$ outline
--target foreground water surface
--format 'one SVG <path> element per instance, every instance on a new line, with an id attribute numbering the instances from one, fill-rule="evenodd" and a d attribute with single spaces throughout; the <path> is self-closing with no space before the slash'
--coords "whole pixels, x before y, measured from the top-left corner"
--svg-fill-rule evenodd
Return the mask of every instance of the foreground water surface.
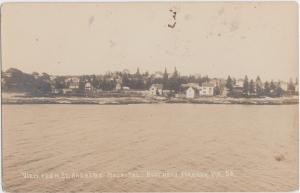
<path id="1" fill-rule="evenodd" d="M 298 189 L 298 105 L 274 105 L 267 106 L 245 105 L 208 105 L 186 104 L 140 104 L 138 105 L 3 105 L 2 111 L 3 177 L 4 190 L 9 192 L 90 191 L 289 191 Z"/>

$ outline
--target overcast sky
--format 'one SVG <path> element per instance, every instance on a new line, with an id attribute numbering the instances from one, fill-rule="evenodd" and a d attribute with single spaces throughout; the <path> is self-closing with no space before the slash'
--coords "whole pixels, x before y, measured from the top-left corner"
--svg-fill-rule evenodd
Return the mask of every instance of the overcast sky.
<path id="1" fill-rule="evenodd" d="M 281 79 L 286 80 L 298 77 L 298 15 L 296 2 L 272 2 L 236 3 L 226 3 L 109 3 L 69 4 L 65 3 L 21 4 L 13 3 L 2 6 L 1 31 L 2 37 L 2 54 L 3 70 L 14 67 L 26 72 L 45 72 L 58 75 L 99 74 L 109 71 L 128 69 L 134 73 L 138 66 L 142 72 L 147 71 L 151 72 L 163 71 L 165 67 L 172 73 L 175 65 L 181 74 L 195 74 L 208 75 L 212 77 L 225 77 L 229 74 L 236 77 L 243 77 L 246 73 L 251 79 L 259 75 L 264 79 Z M 173 15 L 169 10 L 176 11 L 176 24 L 173 29 L 167 26 L 174 23 Z"/>

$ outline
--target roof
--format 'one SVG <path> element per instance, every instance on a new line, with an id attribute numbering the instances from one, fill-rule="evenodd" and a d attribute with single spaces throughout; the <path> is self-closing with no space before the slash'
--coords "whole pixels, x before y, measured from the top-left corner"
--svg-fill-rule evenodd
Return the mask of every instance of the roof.
<path id="1" fill-rule="evenodd" d="M 279 81 L 279 84 L 289 84 L 287 82 L 283 81 Z"/>
<path id="2" fill-rule="evenodd" d="M 235 89 L 243 89 L 243 87 L 236 85 L 232 87 Z"/>
<path id="3" fill-rule="evenodd" d="M 80 80 L 80 78 L 78 77 L 69 77 L 71 78 L 67 78 L 65 81 L 79 82 Z"/>
<path id="4" fill-rule="evenodd" d="M 195 83 L 188 83 L 186 84 L 185 84 L 180 85 L 184 88 L 188 88 L 199 89 L 200 88 L 199 84 Z"/>
<path id="5" fill-rule="evenodd" d="M 163 85 L 161 84 L 152 84 L 151 87 L 156 87 L 158 89 L 163 89 Z"/>
<path id="6" fill-rule="evenodd" d="M 216 86 L 212 83 L 202 83 L 202 87 L 214 87 Z"/>

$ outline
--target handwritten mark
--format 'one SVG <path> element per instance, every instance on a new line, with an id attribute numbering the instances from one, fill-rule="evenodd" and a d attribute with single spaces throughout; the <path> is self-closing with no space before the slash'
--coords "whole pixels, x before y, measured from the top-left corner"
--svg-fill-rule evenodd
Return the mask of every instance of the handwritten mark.
<path id="1" fill-rule="evenodd" d="M 172 17 L 174 22 L 173 24 L 168 24 L 169 29 L 170 28 L 174 28 L 176 25 L 176 18 L 177 12 L 172 10 L 173 9 L 168 10 L 172 13 Z"/>
<path id="2" fill-rule="evenodd" d="M 176 26 L 176 22 L 175 22 L 171 25 L 172 24 L 168 24 L 168 27 L 173 28 Z"/>
<path id="3" fill-rule="evenodd" d="M 172 13 L 173 13 L 173 19 L 176 20 L 176 13 L 177 15 L 176 11 L 173 11 L 172 9 L 168 10 Z"/>

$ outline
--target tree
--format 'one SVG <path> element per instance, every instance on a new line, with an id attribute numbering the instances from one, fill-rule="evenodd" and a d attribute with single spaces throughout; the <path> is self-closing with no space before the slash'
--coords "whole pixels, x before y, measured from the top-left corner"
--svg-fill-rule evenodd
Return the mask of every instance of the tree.
<path id="1" fill-rule="evenodd" d="M 255 84 L 256 88 L 256 92 L 258 96 L 264 95 L 263 94 L 263 87 L 262 82 L 259 76 L 257 76 Z"/>
<path id="2" fill-rule="evenodd" d="M 234 78 L 232 79 L 233 85 L 236 85 L 236 79 Z"/>
<path id="3" fill-rule="evenodd" d="M 288 84 L 288 92 L 293 93 L 295 92 L 295 86 L 292 79 L 291 78 Z"/>
<path id="4" fill-rule="evenodd" d="M 272 80 L 270 84 L 269 85 L 269 91 L 267 95 L 273 97 L 277 96 L 277 88 L 280 87 L 276 85 L 273 80 Z"/>
<path id="5" fill-rule="evenodd" d="M 277 86 L 275 90 L 275 94 L 278 98 L 279 97 L 283 96 L 284 92 L 284 90 L 279 86 L 278 87 Z"/>
<path id="6" fill-rule="evenodd" d="M 65 82 L 65 78 L 61 76 L 59 76 L 55 78 L 54 81 L 54 87 L 58 89 L 61 89 L 66 88 Z"/>
<path id="7" fill-rule="evenodd" d="M 31 74 L 35 77 L 39 77 L 39 73 L 38 72 L 34 72 Z"/>
<path id="8" fill-rule="evenodd" d="M 246 75 L 244 79 L 243 88 L 243 90 L 244 94 L 248 95 L 249 91 L 249 83 L 247 75 Z"/>
<path id="9" fill-rule="evenodd" d="M 130 85 L 129 74 L 123 71 L 122 76 L 122 80 L 123 86 L 130 87 Z"/>
<path id="10" fill-rule="evenodd" d="M 231 92 L 233 89 L 233 81 L 229 75 L 226 82 L 226 88 L 228 88 Z"/>
<path id="11" fill-rule="evenodd" d="M 221 93 L 221 89 L 220 85 L 217 85 L 214 89 L 214 95 L 220 95 Z"/>
<path id="12" fill-rule="evenodd" d="M 150 72 L 146 71 L 143 76 L 145 77 L 149 77 L 149 73 Z"/>
<path id="13" fill-rule="evenodd" d="M 105 76 L 101 84 L 101 88 L 106 91 L 110 91 L 114 89 L 116 87 L 116 83 L 113 79 L 106 77 Z"/>
<path id="14" fill-rule="evenodd" d="M 42 73 L 41 78 L 46 81 L 50 81 L 50 75 L 46 73 Z"/>
<path id="15" fill-rule="evenodd" d="M 207 75 L 203 77 L 202 76 L 201 84 L 205 82 L 209 82 L 210 80 L 210 79 Z"/>
<path id="16" fill-rule="evenodd" d="M 175 66 L 173 76 L 174 77 L 178 78 L 179 74 Z"/>
<path id="17" fill-rule="evenodd" d="M 136 76 L 140 76 L 140 72 L 139 68 L 137 68 L 136 75 Z"/>
<path id="18" fill-rule="evenodd" d="M 264 85 L 264 95 L 269 96 L 270 94 L 270 89 L 271 91 L 270 84 L 267 80 Z"/>
<path id="19" fill-rule="evenodd" d="M 253 80 L 251 79 L 249 87 L 249 90 L 250 94 L 255 94 L 255 85 Z"/>
<path id="20" fill-rule="evenodd" d="M 271 92 L 274 92 L 276 90 L 276 86 L 273 80 L 272 80 L 270 84 L 270 88 Z"/>
<path id="21" fill-rule="evenodd" d="M 169 86 L 170 90 L 174 90 L 175 92 L 179 91 L 180 87 L 180 79 L 179 74 L 175 66 L 174 72 L 172 76 L 169 80 Z"/>
<path id="22" fill-rule="evenodd" d="M 168 88 L 168 75 L 166 67 L 163 75 L 163 88 L 166 89 Z"/>

